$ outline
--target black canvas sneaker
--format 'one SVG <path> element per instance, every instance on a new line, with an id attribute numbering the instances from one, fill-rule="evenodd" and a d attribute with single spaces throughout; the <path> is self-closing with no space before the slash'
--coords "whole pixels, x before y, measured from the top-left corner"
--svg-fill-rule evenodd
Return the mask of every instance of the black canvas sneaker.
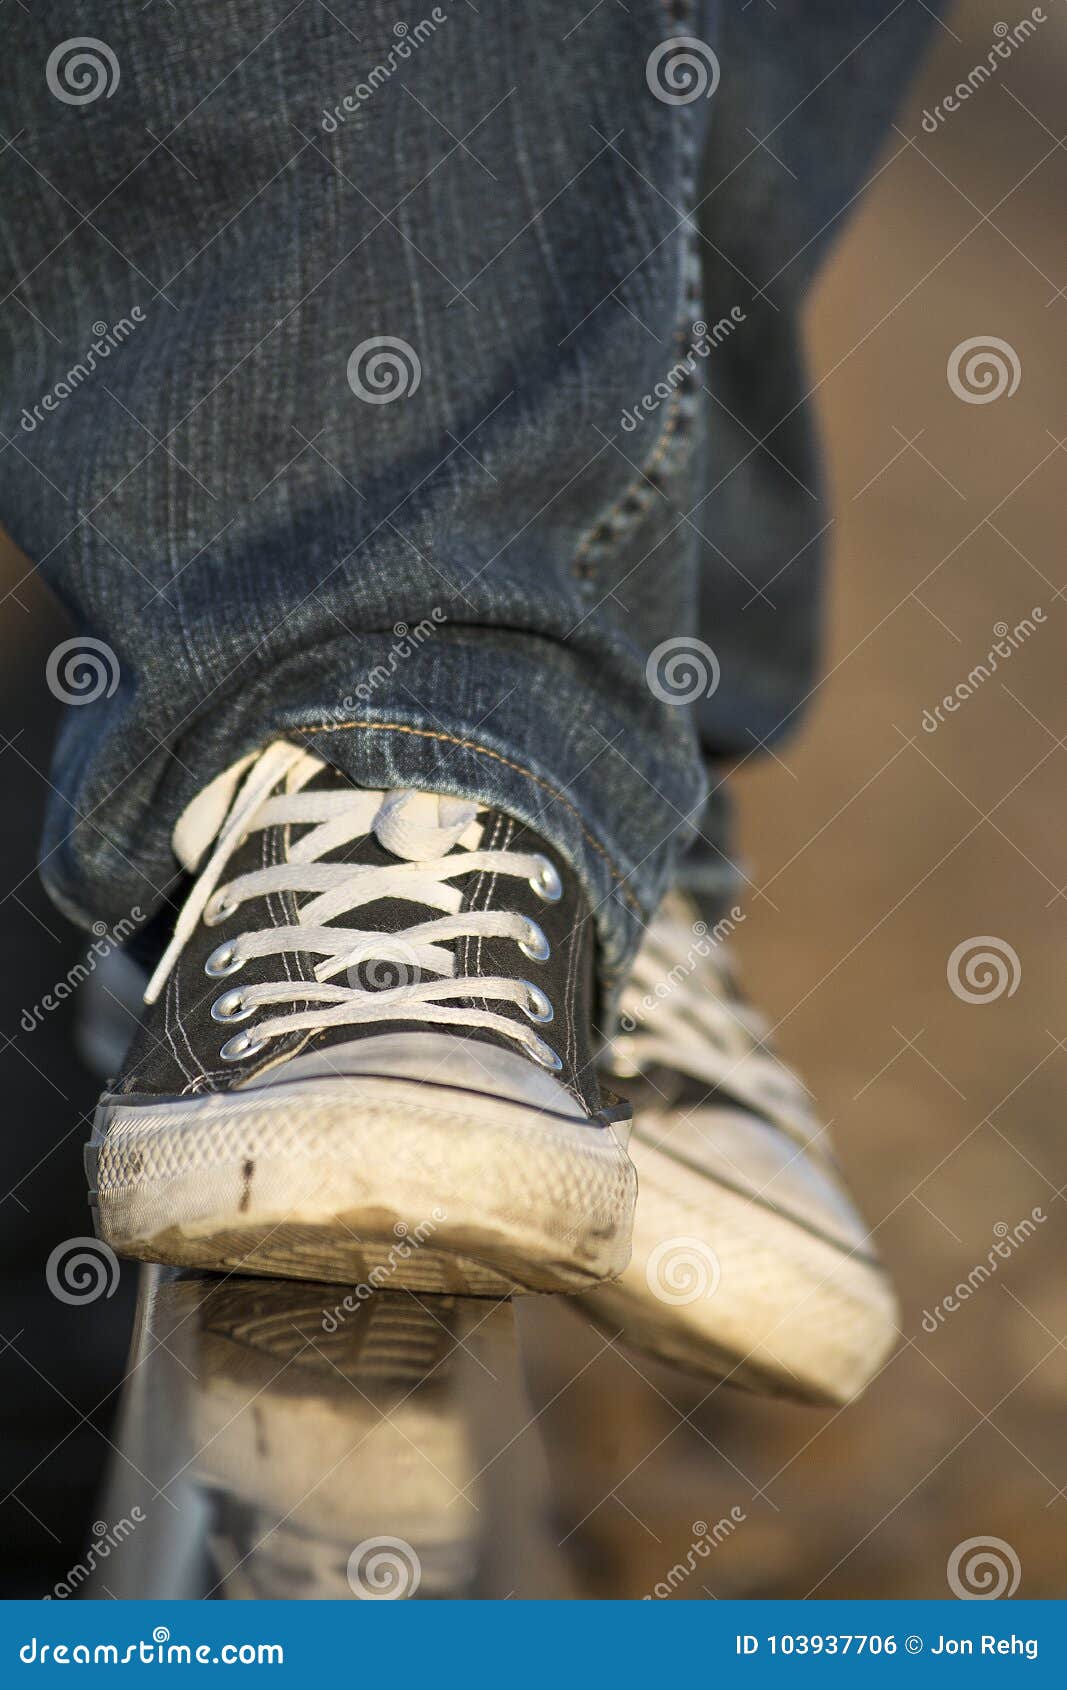
<path id="1" fill-rule="evenodd" d="M 630 1109 L 597 1085 L 593 1037 L 594 936 L 574 872 L 534 832 L 506 814 L 442 794 L 364 791 L 302 747 L 279 741 L 218 777 L 187 807 L 174 832 L 174 852 L 195 881 L 145 996 L 151 1008 L 127 1055 L 121 1077 L 101 1098 L 86 1158 L 99 1233 L 118 1253 L 184 1266 L 492 1296 L 516 1290 L 574 1291 L 620 1273 L 628 1258 L 636 1179 L 625 1151 Z"/>
<path id="2" fill-rule="evenodd" d="M 602 1326 L 656 1357 L 717 1379 L 807 1400 L 843 1403 L 860 1391 L 885 1360 L 897 1335 L 897 1301 L 803 1085 L 767 1045 L 765 1022 L 740 996 L 724 945 L 715 942 L 690 900 L 672 893 L 646 935 L 621 1003 L 623 1031 L 612 1046 L 606 1072 L 634 1103 L 636 1117 L 630 1152 L 640 1180 L 630 1265 L 617 1283 L 592 1292 L 582 1303 Z"/>

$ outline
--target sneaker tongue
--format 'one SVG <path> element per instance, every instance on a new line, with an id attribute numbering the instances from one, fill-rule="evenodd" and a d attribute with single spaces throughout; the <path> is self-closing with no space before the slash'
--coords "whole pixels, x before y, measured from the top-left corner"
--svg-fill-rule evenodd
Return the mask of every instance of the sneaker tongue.
<path id="1" fill-rule="evenodd" d="M 461 844 L 468 849 L 476 849 L 480 843 L 482 831 L 477 821 L 478 807 L 476 802 L 414 791 L 397 791 L 385 794 L 374 824 L 374 832 L 380 844 L 395 857 L 411 861 L 433 861 L 444 857 Z"/>
<path id="2" fill-rule="evenodd" d="M 459 855 L 479 849 L 492 817 L 488 811 L 479 819 L 477 802 L 409 790 L 376 793 L 378 808 L 368 832 L 324 855 L 324 862 L 345 862 L 371 867 L 386 867 L 401 861 L 435 861 L 451 854 Z M 362 966 L 349 982 L 365 989 L 377 989 L 401 983 L 411 974 L 412 966 L 406 941 L 393 937 L 418 924 L 441 918 L 442 910 L 404 897 L 390 897 L 362 905 L 357 911 L 339 916 L 330 924 L 383 934 L 382 959 L 387 967 L 371 962 Z M 334 790 L 352 787 L 348 777 L 328 765 L 315 774 L 303 790 Z M 460 878 L 453 882 L 456 911 L 463 905 L 465 882 Z M 294 843 L 308 829 L 293 827 L 290 838 Z M 299 894 L 296 906 L 301 907 L 316 894 Z M 454 951 L 454 941 L 442 942 L 442 948 Z"/>
<path id="3" fill-rule="evenodd" d="M 321 860 L 384 863 L 390 858 L 416 862 L 437 860 L 458 849 L 473 851 L 482 845 L 487 828 L 479 817 L 480 809 L 486 822 L 490 816 L 477 801 L 407 789 L 364 793 L 377 801 L 378 808 L 367 834 L 325 854 Z M 325 765 L 304 787 L 304 791 L 352 789 L 352 781 L 336 769 Z M 293 843 L 309 831 L 308 827 L 292 827 L 290 837 Z M 375 842 L 382 850 L 373 850 Z"/>

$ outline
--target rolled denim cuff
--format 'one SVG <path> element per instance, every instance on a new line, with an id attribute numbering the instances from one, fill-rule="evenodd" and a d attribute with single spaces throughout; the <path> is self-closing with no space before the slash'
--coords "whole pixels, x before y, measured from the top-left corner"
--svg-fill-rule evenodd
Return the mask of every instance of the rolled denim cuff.
<path id="1" fill-rule="evenodd" d="M 82 925 L 126 914 L 135 902 L 149 914 L 176 873 L 169 836 L 175 820 L 198 790 L 237 758 L 279 737 L 299 740 L 366 789 L 413 788 L 469 797 L 512 814 L 541 833 L 579 875 L 596 922 L 602 987 L 611 996 L 692 837 L 704 796 L 704 774 L 689 712 L 657 702 L 634 675 L 590 674 L 590 665 L 562 644 L 525 635 L 437 633 L 416 645 L 411 629 L 391 643 L 380 635 L 346 636 L 309 665 L 306 652 L 223 701 L 168 753 L 162 752 L 128 789 L 99 796 L 77 771 L 60 769 L 72 805 L 84 815 L 106 799 L 107 834 L 82 826 L 47 847 L 41 870 L 54 900 Z"/>

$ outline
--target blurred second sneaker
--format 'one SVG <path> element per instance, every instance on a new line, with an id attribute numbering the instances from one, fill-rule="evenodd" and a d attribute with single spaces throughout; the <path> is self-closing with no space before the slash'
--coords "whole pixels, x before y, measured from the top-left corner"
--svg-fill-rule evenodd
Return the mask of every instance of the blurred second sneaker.
<path id="1" fill-rule="evenodd" d="M 620 1279 L 583 1296 L 582 1305 L 600 1326 L 660 1360 L 753 1389 L 815 1402 L 844 1404 L 862 1390 L 885 1360 L 897 1335 L 897 1302 L 802 1083 L 765 1044 L 766 1024 L 740 996 L 724 946 L 708 928 L 692 900 L 673 892 L 649 928 L 621 1003 L 621 1029 L 607 1055 L 609 1082 L 635 1105 L 630 1154 L 638 1172 L 639 1190 L 631 1263 Z"/>

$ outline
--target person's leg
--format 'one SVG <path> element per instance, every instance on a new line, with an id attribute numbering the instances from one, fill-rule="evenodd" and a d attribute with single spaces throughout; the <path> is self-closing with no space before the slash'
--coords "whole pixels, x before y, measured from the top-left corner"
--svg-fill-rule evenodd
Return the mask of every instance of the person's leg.
<path id="1" fill-rule="evenodd" d="M 531 822 L 575 865 L 599 921 L 603 967 L 618 970 L 666 884 L 703 786 L 692 723 L 645 684 L 648 652 L 692 625 L 697 533 L 677 515 L 696 500 L 692 379 L 664 385 L 699 313 L 686 214 L 711 101 L 689 97 L 661 48 L 674 35 L 704 36 L 706 87 L 716 8 L 688 0 L 644 0 L 583 11 L 562 0 L 433 8 L 402 27 L 381 0 L 330 7 L 257 0 L 214 7 L 209 30 L 167 6 L 126 9 L 104 21 L 90 6 L 53 3 L 11 12 L 1 106 L 5 417 L 1 518 L 103 652 L 57 658 L 56 688 L 74 698 L 58 751 L 43 870 L 55 898 L 84 923 L 150 907 L 172 874 L 171 828 L 204 779 L 280 733 L 301 740 L 367 787 L 411 786 L 479 797 Z M 624 433 L 619 419 L 652 396 L 639 434 Z"/>
<path id="2" fill-rule="evenodd" d="M 8 338 L 1 375 L 10 399 L 1 518 L 69 605 L 79 629 L 49 668 L 55 690 L 72 700 L 58 754 L 43 868 L 53 896 L 85 924 L 154 909 L 180 864 L 195 880 L 149 995 L 153 1008 L 98 1114 L 90 1163 L 104 1237 L 133 1254 L 204 1265 L 358 1278 L 403 1228 L 430 1227 L 414 1265 L 390 1266 L 426 1289 L 574 1288 L 622 1268 L 635 1186 L 616 1126 L 626 1111 L 601 1094 L 595 1074 L 594 1004 L 620 975 L 690 829 L 704 783 L 693 720 L 663 695 L 654 661 L 693 625 L 696 535 L 680 514 L 696 501 L 695 233 L 686 217 L 716 74 L 712 6 L 679 0 L 580 9 L 561 0 L 440 7 L 402 27 L 385 5 L 237 1 L 214 8 L 210 30 L 165 6 L 124 10 L 104 26 L 86 6 L 46 4 L 10 18 L 0 208 Z"/>

